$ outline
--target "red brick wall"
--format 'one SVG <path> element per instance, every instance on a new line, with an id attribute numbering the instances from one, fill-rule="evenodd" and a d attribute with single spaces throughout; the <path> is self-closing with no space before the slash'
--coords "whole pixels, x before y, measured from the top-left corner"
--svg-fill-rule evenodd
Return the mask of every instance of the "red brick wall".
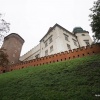
<path id="1" fill-rule="evenodd" d="M 68 51 L 70 52 L 66 51 L 61 53 L 59 53 L 45 57 L 40 58 L 36 59 L 35 59 L 21 63 L 13 65 L 7 67 L 7 69 L 5 68 L 0 68 L 0 73 L 6 72 L 14 70 L 16 70 L 24 68 L 31 66 L 37 66 L 45 64 L 57 62 L 67 60 L 76 58 L 86 56 L 100 53 L 100 44 L 95 44 L 95 45 L 84 47 L 72 50 Z"/>

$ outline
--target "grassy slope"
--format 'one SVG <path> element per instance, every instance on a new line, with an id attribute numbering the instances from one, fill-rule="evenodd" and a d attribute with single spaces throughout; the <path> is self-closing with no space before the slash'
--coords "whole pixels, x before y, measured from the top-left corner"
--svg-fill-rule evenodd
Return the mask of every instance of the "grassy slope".
<path id="1" fill-rule="evenodd" d="M 18 70 L 10 72 L 3 74 L 0 75 L 0 100 L 100 100 L 100 96 L 94 96 L 100 94 L 100 55 L 95 55 L 93 56 L 81 58 L 76 59 L 63 62 L 60 62 L 52 64 L 45 65 L 38 67 L 31 67 L 20 70 Z"/>

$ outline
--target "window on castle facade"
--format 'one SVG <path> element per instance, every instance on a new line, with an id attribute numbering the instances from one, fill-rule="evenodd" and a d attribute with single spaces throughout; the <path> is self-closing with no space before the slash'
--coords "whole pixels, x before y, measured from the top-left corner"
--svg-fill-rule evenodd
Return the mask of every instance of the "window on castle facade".
<path id="1" fill-rule="evenodd" d="M 36 59 L 39 58 L 39 54 L 38 53 L 35 57 Z"/>
<path id="2" fill-rule="evenodd" d="M 50 52 L 54 51 L 53 50 L 53 44 L 50 48 Z"/>
<path id="3" fill-rule="evenodd" d="M 52 37 L 50 37 L 49 42 L 50 44 L 53 40 L 52 39 Z"/>
<path id="4" fill-rule="evenodd" d="M 74 45 L 77 46 L 77 41 L 73 39 Z"/>
<path id="5" fill-rule="evenodd" d="M 89 40 L 84 40 L 84 41 L 86 45 L 90 45 Z"/>
<path id="6" fill-rule="evenodd" d="M 67 41 L 69 41 L 69 36 L 65 34 L 64 34 L 66 42 Z"/>
<path id="7" fill-rule="evenodd" d="M 10 63 L 14 64 L 14 61 L 13 61 Z"/>
<path id="8" fill-rule="evenodd" d="M 45 51 L 45 56 L 48 56 L 48 50 Z"/>
<path id="9" fill-rule="evenodd" d="M 49 46 L 48 45 L 46 41 L 45 43 L 45 47 Z"/>
<path id="10" fill-rule="evenodd" d="M 71 50 L 71 48 L 69 44 L 67 44 L 68 51 L 69 50 Z"/>
<path id="11" fill-rule="evenodd" d="M 82 36 L 85 36 L 85 34 L 82 34 Z"/>

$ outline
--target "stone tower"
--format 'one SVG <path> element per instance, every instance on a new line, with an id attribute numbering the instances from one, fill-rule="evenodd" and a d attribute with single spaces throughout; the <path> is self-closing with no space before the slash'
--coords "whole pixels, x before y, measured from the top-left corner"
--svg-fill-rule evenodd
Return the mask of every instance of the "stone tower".
<path id="1" fill-rule="evenodd" d="M 12 33 L 10 34 L 4 38 L 4 42 L 2 46 L 5 50 L 6 48 L 6 51 L 4 51 L 8 54 L 8 58 L 10 63 L 8 64 L 14 64 L 19 62 L 20 55 L 23 43 L 24 43 L 24 39 L 17 34 L 16 33 Z"/>

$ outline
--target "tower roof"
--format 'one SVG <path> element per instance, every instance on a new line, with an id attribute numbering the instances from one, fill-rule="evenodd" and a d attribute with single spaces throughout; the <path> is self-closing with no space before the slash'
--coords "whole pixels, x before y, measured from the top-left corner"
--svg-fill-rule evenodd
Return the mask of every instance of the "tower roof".
<path id="1" fill-rule="evenodd" d="M 79 27 L 75 27 L 73 30 L 74 35 L 75 34 L 78 33 L 90 33 L 88 31 L 84 30 L 82 29 L 84 28 Z"/>
<path id="2" fill-rule="evenodd" d="M 10 34 L 3 39 L 6 40 L 12 37 L 14 37 L 18 39 L 21 43 L 24 43 L 25 42 L 23 38 L 19 35 L 15 33 L 12 33 Z"/>

